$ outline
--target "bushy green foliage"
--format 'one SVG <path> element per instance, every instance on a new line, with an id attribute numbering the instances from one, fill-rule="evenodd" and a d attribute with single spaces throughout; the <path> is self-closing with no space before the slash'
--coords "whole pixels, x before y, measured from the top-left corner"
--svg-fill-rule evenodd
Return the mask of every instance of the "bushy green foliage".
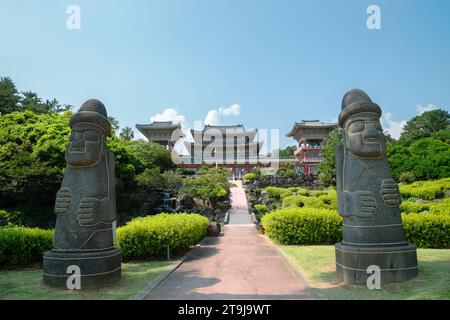
<path id="1" fill-rule="evenodd" d="M 292 190 L 288 188 L 284 188 L 278 187 L 268 186 L 270 187 L 266 187 L 265 189 L 270 198 L 277 200 L 279 200 L 287 196 L 292 195 Z"/>
<path id="2" fill-rule="evenodd" d="M 416 116 L 409 120 L 404 127 L 400 139 L 401 142 L 408 143 L 420 139 L 429 137 L 438 132 L 444 130 L 450 129 L 450 115 L 447 110 L 439 109 L 427 111 L 418 116 Z"/>
<path id="3" fill-rule="evenodd" d="M 410 213 L 417 213 L 430 210 L 431 203 L 422 203 L 407 201 L 403 201 L 400 205 L 400 210 L 401 212 Z"/>
<path id="4" fill-rule="evenodd" d="M 443 201 L 432 203 L 434 204 L 430 205 L 430 210 L 429 208 L 430 213 L 439 214 L 445 214 L 450 215 L 450 198 L 446 198 L 442 200 Z"/>
<path id="5" fill-rule="evenodd" d="M 13 266 L 25 266 L 31 263 L 41 262 L 42 260 L 43 253 L 52 249 L 53 243 L 53 231 L 35 228 L 15 227 L 4 227 L 0 229 L 0 265 Z"/>
<path id="6" fill-rule="evenodd" d="M 450 247 L 450 215 L 434 214 L 429 214 L 411 213 L 413 214 L 403 215 L 403 223 L 406 237 L 408 242 L 424 248 L 446 248 Z"/>
<path id="7" fill-rule="evenodd" d="M 256 217 L 260 219 L 267 213 L 269 212 L 269 210 L 266 205 L 260 204 L 255 204 L 254 207 L 256 211 Z"/>
<path id="8" fill-rule="evenodd" d="M 117 229 L 117 237 L 116 244 L 122 251 L 122 256 L 124 260 L 137 259 L 142 259 L 152 257 L 163 257 L 169 244 L 171 253 L 176 253 L 186 249 L 200 241 L 206 235 L 208 224 L 208 219 L 202 215 L 181 213 L 177 214 L 168 214 L 164 213 L 158 215 L 139 218 L 134 219 L 125 226 Z"/>
<path id="9" fill-rule="evenodd" d="M 335 210 L 291 207 L 271 212 L 267 214 L 262 218 L 262 223 L 266 234 L 275 241 L 282 244 L 333 244 L 341 240 L 342 236 L 342 219 Z"/>
<path id="10" fill-rule="evenodd" d="M 69 122 L 72 113 L 68 111 L 61 114 L 54 113 L 44 114 L 38 114 L 29 111 L 25 112 L 14 112 L 0 116 L 0 207 L 5 208 L 12 212 L 17 212 L 13 216 L 15 223 L 24 225 L 48 227 L 52 225 L 56 217 L 53 213 L 54 199 L 62 181 L 65 164 L 64 156 L 70 133 Z M 174 182 L 173 175 L 163 173 L 175 167 L 168 151 L 162 146 L 140 140 L 136 141 L 128 141 L 114 136 L 108 139 L 108 148 L 115 154 L 117 203 L 119 212 L 127 211 L 140 206 L 148 196 L 145 190 L 138 186 L 137 177 L 147 169 L 157 168 L 161 174 L 158 182 L 170 184 Z M 38 212 L 34 209 L 39 206 Z"/>
<path id="11" fill-rule="evenodd" d="M 277 176 L 281 177 L 282 178 L 293 178 L 295 175 L 295 166 L 293 163 L 289 162 L 285 162 L 284 164 L 283 162 L 277 172 Z"/>
<path id="12" fill-rule="evenodd" d="M 344 134 L 342 128 L 335 128 L 329 135 L 326 144 L 322 148 L 320 152 L 323 159 L 318 167 L 319 179 L 323 185 L 328 186 L 336 185 L 336 170 L 335 165 L 336 161 L 336 157 L 335 157 L 337 145 L 343 142 L 343 136 Z"/>
<path id="13" fill-rule="evenodd" d="M 54 197 L 60 185 L 63 176 L 65 147 L 69 138 L 69 128 L 68 123 L 71 113 L 67 112 L 63 114 L 45 114 L 39 115 L 29 112 L 15 112 L 0 116 L 0 207 L 17 210 L 23 212 L 20 218 L 24 224 L 39 225 L 44 221 L 53 218 L 52 212 Z M 36 215 L 36 207 L 40 208 Z"/>
<path id="14" fill-rule="evenodd" d="M 246 173 L 243 178 L 245 179 L 243 180 L 252 181 L 257 179 L 257 176 L 253 173 Z"/>
<path id="15" fill-rule="evenodd" d="M 403 198 L 408 198 L 412 197 L 421 199 L 426 200 L 433 200 L 437 198 L 442 198 L 445 194 L 445 190 L 449 188 L 449 179 L 442 179 L 437 181 L 418 181 L 408 185 L 400 185 L 400 192 Z"/>
<path id="16" fill-rule="evenodd" d="M 207 206 L 214 208 L 218 201 L 225 199 L 228 196 L 231 185 L 228 181 L 226 174 L 222 171 L 218 171 L 210 169 L 210 170 L 192 177 L 185 178 L 181 190 L 182 193 L 192 196 L 194 198 L 201 199 L 205 207 Z"/>
<path id="17" fill-rule="evenodd" d="M 266 233 L 270 238 L 279 243 L 284 244 L 333 244 L 342 240 L 342 219 L 335 210 L 308 208 L 290 207 L 268 213 L 261 219 Z M 411 214 L 403 215 L 402 219 L 406 236 L 408 242 L 424 248 L 446 248 L 450 247 L 450 215 L 442 214 L 429 214 L 413 213 Z"/>
<path id="18" fill-rule="evenodd" d="M 388 145 L 387 152 L 388 159 L 393 175 L 396 180 L 400 180 L 400 176 L 406 172 L 409 172 L 408 176 L 408 180 L 425 180 L 445 178 L 450 176 L 450 166 L 447 164 L 450 163 L 450 144 L 444 141 L 440 140 L 434 137 L 425 138 L 414 141 L 410 144 L 403 144 L 399 142 Z M 406 178 L 402 175 L 402 179 Z"/>
<path id="19" fill-rule="evenodd" d="M 298 195 L 294 195 L 288 196 L 283 198 L 282 203 L 283 208 L 295 206 L 298 207 L 306 207 L 326 209 L 337 209 L 337 201 L 334 201 L 333 197 L 326 194 L 316 197 L 310 197 Z"/>

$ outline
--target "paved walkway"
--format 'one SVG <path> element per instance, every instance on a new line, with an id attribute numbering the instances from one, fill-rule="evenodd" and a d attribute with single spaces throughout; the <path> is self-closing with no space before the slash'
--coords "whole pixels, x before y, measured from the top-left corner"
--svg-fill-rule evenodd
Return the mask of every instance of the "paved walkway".
<path id="1" fill-rule="evenodd" d="M 294 272 L 281 255 L 275 245 L 265 237 L 257 233 L 249 217 L 246 199 L 239 180 L 236 189 L 232 189 L 232 211 L 230 217 L 230 224 L 226 225 L 222 236 L 205 238 L 200 247 L 193 249 L 184 263 L 183 263 L 151 292 L 146 299 L 270 299 L 309 299 L 313 298 L 302 279 Z"/>
<path id="2" fill-rule="evenodd" d="M 236 224 L 252 224 L 251 217 L 249 213 L 247 200 L 245 192 L 242 185 L 242 181 L 238 180 L 234 181 L 229 181 L 237 186 L 230 189 L 231 197 L 231 206 L 229 224 L 235 225 Z"/>

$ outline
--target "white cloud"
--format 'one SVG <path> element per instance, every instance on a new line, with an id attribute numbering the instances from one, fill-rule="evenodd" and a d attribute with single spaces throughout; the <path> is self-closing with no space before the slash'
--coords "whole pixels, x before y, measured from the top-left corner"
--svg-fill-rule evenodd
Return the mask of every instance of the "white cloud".
<path id="1" fill-rule="evenodd" d="M 407 120 L 404 120 L 396 121 L 392 114 L 388 112 L 387 112 L 383 114 L 381 118 L 381 122 L 383 127 L 394 139 L 398 139 L 400 136 L 403 130 L 403 128 L 407 122 Z"/>
<path id="2" fill-rule="evenodd" d="M 241 107 L 237 104 L 234 104 L 227 108 L 225 108 L 213 109 L 208 111 L 207 116 L 206 116 L 204 121 L 205 125 L 219 125 L 221 121 L 221 117 L 224 116 L 239 116 Z"/>
<path id="3" fill-rule="evenodd" d="M 227 108 L 221 108 L 219 109 L 219 113 L 224 114 L 222 115 L 228 116 L 232 115 L 235 116 L 239 116 L 240 114 L 240 105 L 236 104 L 234 104 Z"/>
<path id="4" fill-rule="evenodd" d="M 214 109 L 209 111 L 204 121 L 205 125 L 218 125 L 220 122 L 220 116 L 219 111 L 218 111 Z"/>
<path id="5" fill-rule="evenodd" d="M 425 112 L 435 110 L 439 108 L 435 105 L 431 103 L 427 103 L 426 105 L 418 105 L 416 109 L 419 116 Z"/>
<path id="6" fill-rule="evenodd" d="M 181 123 L 185 122 L 186 119 L 184 115 L 180 114 L 179 114 L 177 110 L 173 108 L 167 108 L 162 111 L 164 112 L 155 115 L 150 118 L 152 122 L 157 121 L 171 121 L 175 123 Z"/>

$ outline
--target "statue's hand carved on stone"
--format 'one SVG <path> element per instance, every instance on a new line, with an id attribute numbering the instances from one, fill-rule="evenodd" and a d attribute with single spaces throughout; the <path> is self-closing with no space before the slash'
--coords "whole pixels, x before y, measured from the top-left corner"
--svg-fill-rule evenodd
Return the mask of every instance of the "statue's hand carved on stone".
<path id="1" fill-rule="evenodd" d="M 66 187 L 62 187 L 57 193 L 54 212 L 60 215 L 64 214 L 68 214 L 67 213 L 71 204 L 71 198 L 70 189 Z"/>
<path id="2" fill-rule="evenodd" d="M 383 200 L 387 207 L 388 206 L 396 206 L 400 205 L 401 201 L 401 198 L 399 190 L 398 185 L 395 180 L 391 179 L 383 179 L 381 184 L 380 193 Z"/>
<path id="3" fill-rule="evenodd" d="M 81 226 L 85 226 L 94 224 L 98 222 L 97 216 L 99 215 L 101 208 L 101 200 L 94 198 L 85 198 L 80 201 L 77 212 L 77 217 L 78 221 Z"/>
<path id="4" fill-rule="evenodd" d="M 353 201 L 353 215 L 360 218 L 372 218 L 375 214 L 377 210 L 377 204 L 376 200 L 373 196 L 372 192 L 368 191 L 357 191 L 352 193 Z"/>

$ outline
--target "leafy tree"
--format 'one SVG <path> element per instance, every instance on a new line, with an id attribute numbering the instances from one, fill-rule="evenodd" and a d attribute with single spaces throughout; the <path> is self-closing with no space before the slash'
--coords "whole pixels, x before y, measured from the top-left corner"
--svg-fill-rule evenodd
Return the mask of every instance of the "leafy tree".
<path id="1" fill-rule="evenodd" d="M 279 149 L 278 152 L 279 157 L 282 158 L 295 158 L 294 152 L 295 152 L 297 148 L 295 145 L 290 145 L 292 146 L 288 146 L 283 149 Z"/>
<path id="2" fill-rule="evenodd" d="M 189 178 L 185 178 L 183 183 L 182 192 L 195 198 L 202 200 L 204 206 L 207 207 L 214 208 L 217 202 L 227 197 L 229 192 L 230 184 L 227 179 L 226 175 L 222 173 L 204 173 L 206 174 L 197 175 L 193 177 Z"/>
<path id="3" fill-rule="evenodd" d="M 120 127 L 119 121 L 113 117 L 112 116 L 108 116 L 108 121 L 110 122 L 112 129 L 112 133 L 114 136 L 119 129 Z"/>
<path id="4" fill-rule="evenodd" d="M 342 128 L 336 128 L 330 133 L 325 144 L 321 150 L 322 161 L 318 167 L 319 179 L 321 183 L 327 186 L 334 185 L 336 184 L 336 165 L 335 167 L 336 159 L 336 151 L 337 145 L 343 142 L 343 138 L 344 134 Z"/>
<path id="5" fill-rule="evenodd" d="M 132 140 L 134 137 L 134 132 L 131 127 L 126 127 L 124 128 L 123 128 L 120 134 L 120 137 L 126 140 Z"/>
<path id="6" fill-rule="evenodd" d="M 20 107 L 19 103 L 20 101 L 20 97 L 15 85 L 13 81 L 8 77 L 0 77 L 0 115 L 4 115 L 15 111 L 19 111 Z"/>
<path id="7" fill-rule="evenodd" d="M 419 116 L 414 117 L 407 122 L 401 135 L 400 141 L 408 144 L 418 139 L 429 137 L 438 132 L 442 130 L 450 130 L 450 115 L 447 110 L 439 109 L 434 110 L 425 112 Z"/>
<path id="8" fill-rule="evenodd" d="M 47 221 L 54 221 L 52 212 L 54 197 L 61 183 L 64 167 L 64 155 L 65 147 L 68 141 L 70 130 L 68 124 L 70 112 L 61 115 L 55 114 L 39 115 L 29 111 L 25 112 L 14 112 L 0 117 L 0 207 L 15 210 L 22 212 L 21 220 L 25 224 L 47 226 Z"/>

